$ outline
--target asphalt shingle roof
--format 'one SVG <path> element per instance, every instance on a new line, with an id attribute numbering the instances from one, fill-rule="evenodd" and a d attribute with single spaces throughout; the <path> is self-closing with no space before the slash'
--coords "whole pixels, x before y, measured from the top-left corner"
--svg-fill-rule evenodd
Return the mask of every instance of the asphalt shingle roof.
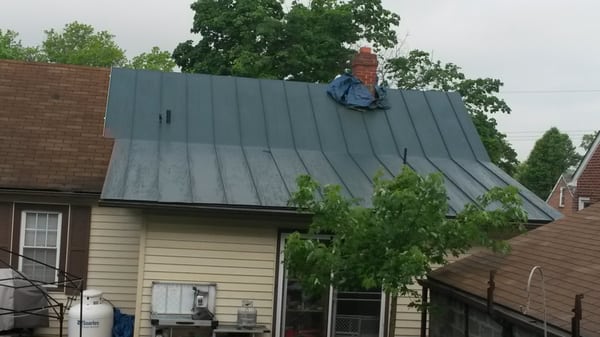
<path id="1" fill-rule="evenodd" d="M 78 192 L 101 192 L 106 171 L 110 157 L 113 141 L 103 137 L 104 118 L 108 89 L 110 69 L 4 60 L 0 60 L 0 189 L 27 189 Z"/>
<path id="2" fill-rule="evenodd" d="M 582 335 L 587 337 L 600 336 L 600 250 L 600 204 L 596 204 L 574 214 L 526 233 L 510 240 L 512 250 L 510 254 L 503 256 L 487 251 L 480 252 L 432 272 L 429 278 L 485 299 L 487 295 L 489 271 L 496 270 L 494 302 L 520 312 L 521 306 L 525 307 L 527 300 L 526 286 L 530 270 L 535 266 L 541 266 L 544 275 L 547 298 L 548 322 L 567 331 L 571 330 L 572 311 L 576 294 L 584 294 L 582 305 L 583 318 L 581 322 Z M 532 304 L 529 314 L 539 320 L 543 319 L 541 280 L 539 274 L 535 274 L 532 283 Z"/>

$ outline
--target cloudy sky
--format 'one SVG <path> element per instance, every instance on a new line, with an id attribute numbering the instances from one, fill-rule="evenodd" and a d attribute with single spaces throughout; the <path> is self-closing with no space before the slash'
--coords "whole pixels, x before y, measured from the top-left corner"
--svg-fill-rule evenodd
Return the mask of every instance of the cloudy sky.
<path id="1" fill-rule="evenodd" d="M 400 36 L 406 36 L 406 47 L 426 50 L 444 62 L 452 62 L 462 67 L 468 76 L 500 78 L 505 84 L 502 94 L 513 110 L 513 114 L 497 116 L 500 130 L 508 135 L 521 160 L 526 158 L 535 141 L 546 130 L 554 125 L 570 135 L 577 146 L 583 134 L 600 128 L 600 19 L 600 3 L 596 0 L 527 0 L 383 0 L 385 7 L 398 13 L 403 19 L 398 30 Z M 28 0 L 4 0 L 0 18 L 0 29 L 11 29 L 19 32 L 23 45 L 38 45 L 44 37 L 43 29 L 63 27 L 65 23 L 77 20 L 92 25 L 99 30 L 107 30 L 115 34 L 117 43 L 126 50 L 129 57 L 148 50 L 155 45 L 171 51 L 181 41 L 197 38 L 190 34 L 193 14 L 189 7 L 191 0 L 56 0 L 50 1 Z"/>

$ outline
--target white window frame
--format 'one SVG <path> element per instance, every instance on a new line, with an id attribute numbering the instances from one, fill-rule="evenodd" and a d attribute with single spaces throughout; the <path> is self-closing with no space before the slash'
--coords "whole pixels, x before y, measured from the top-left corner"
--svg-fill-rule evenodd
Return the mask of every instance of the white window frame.
<path id="1" fill-rule="evenodd" d="M 286 238 L 293 233 L 280 233 L 279 258 L 279 265 L 277 279 L 277 297 L 275 322 L 275 330 L 274 337 L 282 337 L 283 323 L 286 319 L 284 310 L 283 310 L 287 295 L 286 292 L 286 286 L 284 282 L 287 278 L 287 271 L 284 262 L 284 254 Z M 328 308 L 324 309 L 327 313 L 327 326 L 326 337 L 332 337 L 334 309 L 333 306 L 334 288 L 330 286 L 328 304 Z M 388 305 L 385 294 L 382 291 L 381 296 L 379 331 L 378 337 L 382 337 L 385 329 L 385 317 L 387 313 L 387 309 Z M 331 235 L 316 235 L 302 234 L 302 237 L 317 239 L 331 239 Z"/>
<path id="2" fill-rule="evenodd" d="M 564 193 L 565 187 L 560 187 L 559 194 L 559 207 L 564 207 Z"/>
<path id="3" fill-rule="evenodd" d="M 277 337 L 282 337 L 283 322 L 286 318 L 283 308 L 287 297 L 286 290 L 286 286 L 283 281 L 287 279 L 287 271 L 284 262 L 284 257 L 285 243 L 288 236 L 293 233 L 290 232 L 286 233 L 280 233 L 279 262 L 277 289 L 277 297 L 275 321 L 276 330 L 274 336 Z M 326 337 L 330 337 L 331 332 L 331 324 L 333 293 L 333 287 L 330 287 L 329 293 L 328 308 L 324 309 L 327 313 L 327 332 Z M 323 235 L 314 235 L 302 234 L 302 237 L 318 239 L 331 239 L 331 236 Z"/>
<path id="4" fill-rule="evenodd" d="M 53 214 L 57 215 L 57 230 L 56 253 L 56 257 L 55 268 L 59 269 L 60 265 L 61 248 L 62 226 L 62 214 L 61 212 L 42 210 L 29 209 L 21 211 L 21 217 L 19 247 L 19 254 L 23 255 L 24 250 L 25 240 L 26 218 L 28 213 L 40 214 L 41 213 L 49 215 Z M 23 263 L 23 259 L 20 255 L 18 265 L 18 270 L 22 272 Z M 43 287 L 53 288 L 57 288 L 59 286 L 56 284 L 42 284 Z M 55 275 L 54 282 L 58 282 L 58 273 L 59 272 L 55 271 Z M 39 247 L 33 247 L 36 248 L 41 248 Z"/>
<path id="5" fill-rule="evenodd" d="M 590 198 L 588 197 L 579 197 L 578 202 L 578 210 L 580 210 L 584 209 L 585 203 L 590 201 Z"/>

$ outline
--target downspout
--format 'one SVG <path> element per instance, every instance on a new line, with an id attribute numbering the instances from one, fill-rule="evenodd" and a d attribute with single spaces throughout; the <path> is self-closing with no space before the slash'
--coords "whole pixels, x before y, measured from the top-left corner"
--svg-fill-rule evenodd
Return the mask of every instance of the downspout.
<path id="1" fill-rule="evenodd" d="M 422 300 L 421 305 L 422 303 L 421 322 L 421 332 L 420 337 L 426 337 L 427 335 L 427 317 L 428 311 L 427 313 L 428 297 L 428 290 L 429 290 L 426 286 L 422 286 Z"/>

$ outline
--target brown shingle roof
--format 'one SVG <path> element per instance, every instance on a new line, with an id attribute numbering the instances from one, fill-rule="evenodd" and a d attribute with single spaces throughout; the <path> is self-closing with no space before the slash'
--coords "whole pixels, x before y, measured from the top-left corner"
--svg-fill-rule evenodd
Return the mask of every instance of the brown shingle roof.
<path id="1" fill-rule="evenodd" d="M 21 62 L 19 61 L 0 60 L 0 154 L 0 188 L 7 188 L 86 192 L 100 192 L 102 187 L 112 148 L 112 140 L 102 137 L 110 69 L 77 66 Z"/>
<path id="2" fill-rule="evenodd" d="M 600 203 L 586 209 L 510 240 L 512 248 L 511 254 L 504 256 L 484 251 L 432 272 L 430 278 L 485 299 L 490 270 L 497 270 L 495 297 L 495 302 L 518 311 L 527 304 L 526 286 L 530 270 L 537 265 L 541 266 L 544 274 L 547 297 L 548 323 L 569 331 L 575 294 L 585 294 L 582 303 L 583 318 L 581 324 L 582 336 L 600 336 Z M 531 307 L 529 314 L 539 319 L 543 319 L 543 312 L 540 275 L 536 273 L 532 280 Z"/>

